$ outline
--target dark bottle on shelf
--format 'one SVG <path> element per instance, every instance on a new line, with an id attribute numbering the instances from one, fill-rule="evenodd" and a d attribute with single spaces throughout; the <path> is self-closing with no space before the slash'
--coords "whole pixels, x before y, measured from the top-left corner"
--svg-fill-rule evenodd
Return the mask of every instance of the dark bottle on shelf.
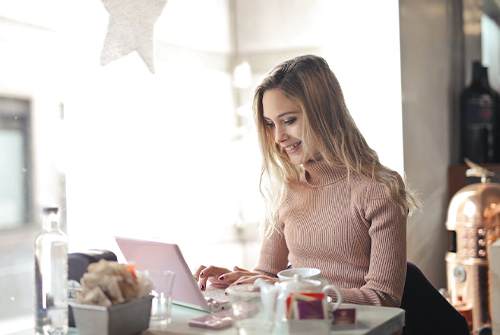
<path id="1" fill-rule="evenodd" d="M 483 67 L 480 62 L 473 62 L 473 76 L 472 81 L 469 87 L 465 88 L 461 95 L 460 103 L 461 109 L 461 159 L 467 158 L 476 163 L 495 163 L 500 162 L 500 95 L 489 86 L 487 68 Z"/>

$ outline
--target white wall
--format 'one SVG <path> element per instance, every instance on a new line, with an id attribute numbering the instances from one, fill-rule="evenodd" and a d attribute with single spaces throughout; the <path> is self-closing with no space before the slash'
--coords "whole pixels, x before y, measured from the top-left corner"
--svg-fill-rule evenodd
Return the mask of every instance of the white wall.
<path id="1" fill-rule="evenodd" d="M 323 43 L 325 55 L 343 88 L 348 107 L 360 130 L 371 147 L 376 150 L 382 163 L 404 175 L 403 156 L 403 133 L 401 92 L 399 14 L 398 1 L 325 1 Z"/>
<path id="2" fill-rule="evenodd" d="M 408 227 L 408 258 L 417 264 L 432 283 L 438 288 L 446 287 L 445 254 L 447 247 L 447 238 L 445 224 L 448 204 L 447 183 L 447 169 L 450 163 L 451 151 L 456 149 L 455 143 L 450 142 L 451 126 L 454 116 L 458 111 L 456 87 L 460 87 L 460 51 L 457 30 L 462 28 L 456 25 L 461 13 L 455 1 L 408 0 L 400 2 L 402 79 L 405 168 L 410 184 L 419 194 L 424 207 L 411 218 Z"/>
<path id="3" fill-rule="evenodd" d="M 222 64 L 227 61 L 229 49 L 227 1 L 172 1 L 168 2 L 155 30 L 160 53 L 156 59 L 156 75 L 151 75 L 137 55 L 133 53 L 103 67 L 98 64 L 100 51 L 106 30 L 107 14 L 100 4 L 83 3 L 73 9 L 74 20 L 66 23 L 65 34 L 69 63 L 65 98 L 67 142 L 67 188 L 70 249 L 105 248 L 118 252 L 113 240 L 113 234 L 163 240 L 180 244 L 190 265 L 194 266 L 209 255 L 214 255 L 208 250 L 227 236 L 217 237 L 217 231 L 233 225 L 237 219 L 238 201 L 235 178 L 237 177 L 231 139 L 234 132 L 234 112 L 231 91 L 231 75 Z M 242 256 L 239 248 L 230 252 L 230 263 L 238 263 Z M 90 15 L 94 17 L 93 29 L 87 32 L 80 29 Z M 208 54 L 215 55 L 219 62 L 196 62 Z M 214 262 L 227 258 L 227 254 L 217 252 Z M 180 50 L 190 57 L 177 58 L 174 53 Z"/>
<path id="4" fill-rule="evenodd" d="M 288 58 L 306 53 L 315 53 L 324 57 L 336 75 L 343 89 L 348 107 L 358 126 L 372 148 L 378 152 L 382 163 L 403 174 L 403 151 L 399 35 L 399 14 L 398 1 L 375 2 L 371 1 L 329 1 L 323 0 L 307 1 L 271 1 L 260 0 L 250 2 L 237 0 L 238 26 L 238 50 L 242 59 L 248 60 L 255 73 L 254 84 L 258 82 L 273 66 Z"/>

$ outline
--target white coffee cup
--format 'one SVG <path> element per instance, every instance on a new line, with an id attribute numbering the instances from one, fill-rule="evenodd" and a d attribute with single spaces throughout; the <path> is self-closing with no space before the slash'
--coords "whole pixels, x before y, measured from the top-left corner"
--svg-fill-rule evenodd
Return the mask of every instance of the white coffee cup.
<path id="1" fill-rule="evenodd" d="M 321 270 L 316 268 L 291 268 L 284 270 L 280 271 L 277 275 L 280 281 L 292 280 L 295 274 L 297 274 L 301 276 L 301 278 L 306 279 L 321 280 Z"/>

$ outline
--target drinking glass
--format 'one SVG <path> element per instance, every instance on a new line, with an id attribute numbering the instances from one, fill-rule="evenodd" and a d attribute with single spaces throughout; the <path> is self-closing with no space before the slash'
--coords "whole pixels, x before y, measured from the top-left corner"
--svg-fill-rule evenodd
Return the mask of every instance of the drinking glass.
<path id="1" fill-rule="evenodd" d="M 172 288 L 175 276 L 175 273 L 171 271 L 149 271 L 149 276 L 155 287 L 152 292 L 153 297 L 152 301 L 151 316 L 150 320 L 154 323 L 171 323 L 172 292 Z"/>
<path id="2" fill-rule="evenodd" d="M 274 294 L 261 293 L 260 287 L 252 284 L 245 284 L 229 287 L 226 291 L 228 294 L 232 307 L 233 322 L 237 330 L 239 335 L 270 334 L 274 326 L 276 298 Z"/>

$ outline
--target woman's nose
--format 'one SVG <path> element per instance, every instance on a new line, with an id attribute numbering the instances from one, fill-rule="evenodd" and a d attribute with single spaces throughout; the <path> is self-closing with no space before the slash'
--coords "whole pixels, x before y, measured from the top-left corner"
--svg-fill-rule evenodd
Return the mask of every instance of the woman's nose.
<path id="1" fill-rule="evenodd" d="M 285 130 L 284 127 L 278 126 L 276 126 L 275 129 L 275 142 L 279 144 L 280 143 L 287 139 L 287 135 Z"/>

